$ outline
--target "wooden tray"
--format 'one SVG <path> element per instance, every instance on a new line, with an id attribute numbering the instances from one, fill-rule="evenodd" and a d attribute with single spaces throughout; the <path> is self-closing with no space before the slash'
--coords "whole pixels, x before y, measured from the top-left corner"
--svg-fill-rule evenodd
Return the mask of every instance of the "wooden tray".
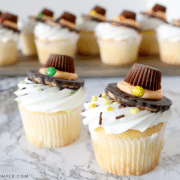
<path id="1" fill-rule="evenodd" d="M 75 64 L 76 72 L 79 76 L 80 77 L 110 77 L 125 76 L 131 67 L 133 65 L 121 66 L 112 66 L 106 65 L 102 63 L 99 57 L 87 57 L 77 56 L 75 60 Z M 17 64 L 0 67 L 0 75 L 5 76 L 7 76 L 26 75 L 27 70 L 38 70 L 41 66 L 38 61 L 38 57 L 36 56 L 29 57 L 25 56 L 24 57 L 20 51 L 18 53 L 18 60 Z M 137 62 L 142 64 L 151 66 L 157 68 L 162 71 L 162 75 L 166 75 L 171 76 L 176 75 L 180 75 L 180 66 L 171 65 L 165 64 L 160 61 L 158 56 L 152 56 L 150 57 L 139 57 Z"/>

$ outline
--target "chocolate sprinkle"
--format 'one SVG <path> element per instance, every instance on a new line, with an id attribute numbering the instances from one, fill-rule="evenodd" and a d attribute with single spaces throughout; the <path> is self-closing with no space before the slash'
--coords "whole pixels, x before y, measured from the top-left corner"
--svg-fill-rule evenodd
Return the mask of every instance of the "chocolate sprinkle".
<path id="1" fill-rule="evenodd" d="M 117 116 L 116 119 L 117 120 L 121 118 L 125 117 L 125 115 L 119 115 L 121 116 Z"/>
<path id="2" fill-rule="evenodd" d="M 102 112 L 100 112 L 99 121 L 99 125 L 103 124 L 102 123 Z"/>

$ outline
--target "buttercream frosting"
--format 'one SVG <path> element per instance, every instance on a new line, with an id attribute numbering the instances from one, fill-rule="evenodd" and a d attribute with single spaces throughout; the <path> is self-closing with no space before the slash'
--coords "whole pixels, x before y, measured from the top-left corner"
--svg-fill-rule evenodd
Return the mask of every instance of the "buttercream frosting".
<path id="1" fill-rule="evenodd" d="M 0 41 L 4 43 L 6 43 L 11 40 L 17 43 L 18 42 L 19 34 L 16 32 L 15 32 L 12 30 L 4 28 L 0 28 Z"/>
<path id="2" fill-rule="evenodd" d="M 98 38 L 106 40 L 115 40 L 119 41 L 127 39 L 136 38 L 142 39 L 141 38 L 141 36 L 135 29 L 127 27 L 117 26 L 113 26 L 109 23 L 103 22 L 104 23 L 99 23 L 95 30 L 95 34 Z"/>
<path id="3" fill-rule="evenodd" d="M 64 28 L 53 26 L 51 26 L 47 24 L 43 23 L 39 23 L 36 27 L 35 25 L 34 33 L 36 38 L 49 41 L 52 41 L 64 39 L 76 39 L 76 41 L 79 37 L 79 34 L 78 33 L 74 31 L 70 31 L 68 28 Z"/>
<path id="4" fill-rule="evenodd" d="M 168 40 L 173 42 L 177 42 L 180 41 L 180 27 L 171 25 L 169 24 L 163 24 L 165 25 L 161 25 L 157 30 L 157 36 L 159 40 Z"/>
<path id="5" fill-rule="evenodd" d="M 131 110 L 135 107 L 127 107 L 119 109 L 120 104 L 114 104 L 111 100 L 107 102 L 112 103 L 109 105 L 104 105 L 104 99 L 106 98 L 97 97 L 96 102 L 92 102 L 98 106 L 90 109 L 89 110 L 89 105 L 93 103 L 91 102 L 83 104 L 86 110 L 80 114 L 86 117 L 82 120 L 85 125 L 89 124 L 90 131 L 91 130 L 95 129 L 98 127 L 103 127 L 105 131 L 106 134 L 119 134 L 124 132 L 130 129 L 137 130 L 144 132 L 146 129 L 158 124 L 159 123 L 163 122 L 165 123 L 169 119 L 171 115 L 171 111 L 170 109 L 164 112 L 152 113 L 151 112 L 146 110 L 133 111 Z M 100 112 L 102 112 L 102 124 L 100 125 L 99 126 Z M 113 109 L 113 110 L 107 112 L 107 109 L 110 105 Z M 125 116 L 119 119 L 116 119 L 117 116 L 120 116 L 123 115 Z"/>
<path id="6" fill-rule="evenodd" d="M 34 29 L 34 27 L 40 22 L 36 21 L 18 21 L 17 26 L 18 24 L 18 29 L 22 30 L 21 31 L 21 32 L 32 33 L 33 33 Z"/>
<path id="7" fill-rule="evenodd" d="M 74 94 L 74 90 L 65 88 L 61 90 L 57 87 L 52 87 L 48 85 L 38 84 L 32 81 L 27 79 L 26 77 L 24 81 L 19 83 L 18 86 L 18 90 L 13 93 L 18 96 L 18 97 L 14 100 L 18 102 L 19 106 L 24 106 L 26 110 L 31 111 L 50 113 L 52 113 L 60 111 L 65 111 L 69 109 L 73 109 L 81 105 L 85 99 L 86 95 L 86 91 L 84 87 L 80 87 Z"/>

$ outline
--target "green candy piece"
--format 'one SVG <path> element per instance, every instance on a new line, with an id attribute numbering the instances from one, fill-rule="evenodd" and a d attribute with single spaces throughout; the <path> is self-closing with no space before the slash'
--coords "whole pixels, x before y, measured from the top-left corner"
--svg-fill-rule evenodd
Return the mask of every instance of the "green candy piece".
<path id="1" fill-rule="evenodd" d="M 41 12 L 38 16 L 38 19 L 41 19 L 43 15 Z"/>
<path id="2" fill-rule="evenodd" d="M 76 92 L 76 90 L 73 90 L 71 93 L 71 95 L 75 94 Z"/>
<path id="3" fill-rule="evenodd" d="M 46 74 L 50 77 L 55 75 L 56 71 L 57 70 L 53 67 L 49 67 L 46 72 Z"/>

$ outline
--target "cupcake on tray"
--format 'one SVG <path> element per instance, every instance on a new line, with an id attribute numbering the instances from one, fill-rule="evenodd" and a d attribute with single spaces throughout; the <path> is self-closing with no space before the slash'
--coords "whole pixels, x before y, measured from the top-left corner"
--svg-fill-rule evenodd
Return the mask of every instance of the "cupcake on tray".
<path id="1" fill-rule="evenodd" d="M 156 30 L 160 25 L 165 24 L 167 23 L 166 18 L 166 7 L 158 4 L 155 4 L 153 8 L 145 12 L 141 12 L 141 16 L 139 20 L 140 27 L 142 30 L 142 34 L 143 36 L 142 41 L 140 46 L 139 55 L 142 56 L 157 55 L 159 54 L 159 50 L 158 43 L 156 35 Z"/>
<path id="2" fill-rule="evenodd" d="M 18 25 L 21 30 L 20 38 L 22 51 L 23 55 L 29 56 L 38 54 L 37 53 L 37 52 L 35 44 L 34 29 L 34 28 L 37 24 L 41 22 L 42 23 L 46 21 L 46 20 L 50 20 L 53 19 L 53 15 L 54 13 L 50 10 L 45 8 L 38 14 L 34 14 L 34 15 L 29 17 L 29 21 L 25 22 L 26 21 L 20 21 L 18 24 Z"/>
<path id="3" fill-rule="evenodd" d="M 48 148 L 55 148 L 64 146 L 68 145 L 72 143 L 78 139 L 80 133 L 81 115 L 81 106 L 86 96 L 86 91 L 84 87 L 84 83 L 78 76 L 75 72 L 74 61 L 73 57 L 62 55 L 55 54 L 51 54 L 45 66 L 37 71 L 28 71 L 27 73 L 28 77 L 23 81 L 18 84 L 18 89 L 15 93 L 18 97 L 14 100 L 18 102 L 19 109 L 21 116 L 27 140 L 35 146 L 43 147 Z"/>
<path id="4" fill-rule="evenodd" d="M 18 17 L 15 15 L 8 13 L 1 13 L 0 18 L 0 65 L 4 65 L 13 64 L 17 62 L 17 45 L 20 31 L 18 29 L 17 25 L 17 21 Z"/>
<path id="5" fill-rule="evenodd" d="M 99 48 L 98 46 L 96 37 L 94 35 L 94 31 L 97 25 L 101 22 L 106 22 L 107 20 L 106 16 L 105 18 L 106 11 L 105 9 L 99 6 L 95 6 L 92 10 L 85 15 L 83 15 L 79 18 L 77 20 L 77 27 L 79 31 L 80 29 L 80 37 L 78 41 L 77 47 L 77 51 L 79 55 L 87 56 L 92 55 L 98 55 L 99 53 Z"/>
<path id="6" fill-rule="evenodd" d="M 79 34 L 76 28 L 75 24 L 76 16 L 70 13 L 66 12 L 65 12 L 58 18 L 59 19 L 46 21 L 46 23 L 40 23 L 36 26 L 34 31 L 35 37 L 35 41 L 37 49 L 39 60 L 41 64 L 45 64 L 48 58 L 51 53 L 61 54 L 70 56 L 74 56 L 75 54 L 77 41 L 79 37 Z"/>
<path id="7" fill-rule="evenodd" d="M 160 58 L 162 62 L 170 64 L 180 65 L 180 20 L 172 20 L 172 23 L 161 25 L 157 30 L 157 36 L 159 44 L 160 54 Z"/>
<path id="8" fill-rule="evenodd" d="M 137 61 L 137 58 L 139 47 L 141 40 L 139 25 L 136 21 L 136 14 L 133 12 L 124 10 L 119 17 L 113 17 L 113 21 L 111 23 L 109 22 L 100 23 L 96 28 L 95 30 L 95 34 L 97 37 L 100 50 L 100 56 L 103 63 L 110 65 L 125 65 Z"/>
<path id="9" fill-rule="evenodd" d="M 91 102 L 83 104 L 87 110 L 81 114 L 86 118 L 83 120 L 84 124 L 89 124 L 89 128 L 92 140 L 97 163 L 103 170 L 116 175 L 127 176 L 144 174 L 154 169 L 158 165 L 162 145 L 163 143 L 163 137 L 166 123 L 171 116 L 171 111 L 170 107 L 172 103 L 167 97 L 163 96 L 163 92 L 161 89 L 161 73 L 159 70 L 146 66 L 135 63 L 130 70 L 124 80 L 117 83 L 110 84 L 106 87 L 105 92 L 100 95 L 102 96 L 93 96 Z"/>

